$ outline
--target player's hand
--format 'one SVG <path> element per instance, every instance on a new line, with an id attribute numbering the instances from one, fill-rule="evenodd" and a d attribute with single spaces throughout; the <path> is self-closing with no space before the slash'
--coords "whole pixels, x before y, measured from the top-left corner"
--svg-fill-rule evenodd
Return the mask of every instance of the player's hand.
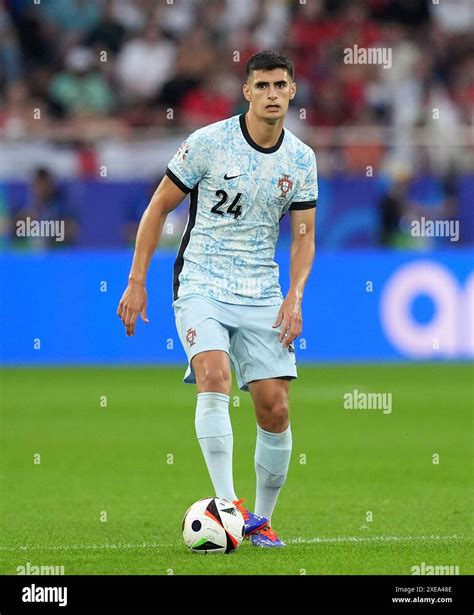
<path id="1" fill-rule="evenodd" d="M 290 290 L 283 302 L 278 313 L 277 318 L 273 325 L 273 329 L 281 325 L 279 340 L 286 348 L 302 333 L 302 316 L 301 305 L 302 297 L 300 292 Z"/>
<path id="2" fill-rule="evenodd" d="M 119 303 L 117 314 L 122 321 L 126 329 L 127 336 L 133 336 L 135 332 L 137 318 L 139 314 L 145 323 L 149 322 L 146 312 L 147 302 L 147 292 L 145 286 L 132 281 L 130 281 L 128 286 L 123 295 Z"/>

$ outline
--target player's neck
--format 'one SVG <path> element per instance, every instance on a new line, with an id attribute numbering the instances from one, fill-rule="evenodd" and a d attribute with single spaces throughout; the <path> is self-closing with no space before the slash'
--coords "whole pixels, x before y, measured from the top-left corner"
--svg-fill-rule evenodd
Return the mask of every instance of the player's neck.
<path id="1" fill-rule="evenodd" d="M 283 127 L 283 123 L 284 119 L 279 120 L 274 123 L 270 124 L 261 119 L 256 116 L 249 110 L 245 115 L 245 120 L 248 132 L 254 142 L 261 147 L 266 148 L 270 148 L 276 145 L 280 138 Z"/>

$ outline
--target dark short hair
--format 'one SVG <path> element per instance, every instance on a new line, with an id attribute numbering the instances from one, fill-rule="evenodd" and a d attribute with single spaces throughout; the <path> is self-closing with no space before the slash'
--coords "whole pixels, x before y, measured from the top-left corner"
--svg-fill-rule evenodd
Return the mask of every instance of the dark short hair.
<path id="1" fill-rule="evenodd" d="M 51 171 L 45 167 L 37 167 L 34 172 L 34 178 L 38 180 L 38 179 L 45 180 L 52 180 L 53 178 Z"/>
<path id="2" fill-rule="evenodd" d="M 270 71 L 277 68 L 286 69 L 293 82 L 294 78 L 294 66 L 291 60 L 281 52 L 273 50 L 265 50 L 257 53 L 250 57 L 246 64 L 246 77 L 248 80 L 251 71 L 258 70 L 263 70 Z"/>

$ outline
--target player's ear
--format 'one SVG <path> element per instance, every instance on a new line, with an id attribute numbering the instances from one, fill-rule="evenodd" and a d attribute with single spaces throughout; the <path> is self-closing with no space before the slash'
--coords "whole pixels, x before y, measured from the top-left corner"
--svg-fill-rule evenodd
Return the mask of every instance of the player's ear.
<path id="1" fill-rule="evenodd" d="M 290 86 L 290 100 L 291 100 L 295 97 L 296 91 L 296 84 L 297 83 L 293 82 L 292 83 Z"/>
<path id="2" fill-rule="evenodd" d="M 248 102 L 251 102 L 251 97 L 249 85 L 246 81 L 243 85 L 243 94 L 245 98 Z"/>

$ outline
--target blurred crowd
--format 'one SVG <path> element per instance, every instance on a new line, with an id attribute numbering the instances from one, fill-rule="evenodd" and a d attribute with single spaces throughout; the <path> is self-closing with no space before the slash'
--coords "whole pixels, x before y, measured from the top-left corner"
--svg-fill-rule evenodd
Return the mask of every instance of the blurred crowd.
<path id="1" fill-rule="evenodd" d="M 5 144 L 38 139 L 68 144 L 87 155 L 87 145 L 104 138 L 139 139 L 171 128 L 182 133 L 246 110 L 241 90 L 246 60 L 258 50 L 274 48 L 286 52 L 295 62 L 297 93 L 285 123 L 317 150 L 320 175 L 384 170 L 392 178 L 379 202 L 379 244 L 390 246 L 410 244 L 403 222 L 423 215 L 449 218 L 456 215 L 457 175 L 472 169 L 474 150 L 470 129 L 474 99 L 474 0 L 198 0 L 0 0 L 0 137 Z M 9 237 L 16 223 L 30 218 L 47 220 L 60 218 L 66 221 L 66 239 L 61 245 L 77 245 L 81 223 L 68 204 L 67 193 L 59 187 L 46 163 L 33 173 L 27 199 L 23 203 L 6 205 L 8 198 L 0 193 L 0 243 Z M 428 212 L 409 192 L 416 173 L 435 169 L 440 182 L 435 208 Z M 345 61 L 347 50 L 368 49 L 390 49 L 390 64 Z M 123 243 L 133 242 L 139 218 L 147 202 L 144 198 L 130 207 L 123 225 Z M 24 247 L 41 243 L 13 238 Z M 55 240 L 47 240 L 42 247 L 59 247 Z M 96 165 L 90 164 L 90 177 L 95 175 Z"/>
<path id="2" fill-rule="evenodd" d="M 442 116 L 444 131 L 470 123 L 474 95 L 473 0 L 450 0 L 437 3 L 429 0 L 43 0 L 0 0 L 0 135 L 11 138 L 46 132 L 63 136 L 126 134 L 133 129 L 166 126 L 198 127 L 239 112 L 244 108 L 241 92 L 245 60 L 257 50 L 278 47 L 295 61 L 298 92 L 292 112 L 296 118 L 304 108 L 305 121 L 316 128 L 361 125 L 417 127 L 438 121 L 431 111 L 436 107 Z M 344 49 L 352 48 L 385 47 L 393 50 L 390 70 L 378 65 L 344 63 Z"/>

